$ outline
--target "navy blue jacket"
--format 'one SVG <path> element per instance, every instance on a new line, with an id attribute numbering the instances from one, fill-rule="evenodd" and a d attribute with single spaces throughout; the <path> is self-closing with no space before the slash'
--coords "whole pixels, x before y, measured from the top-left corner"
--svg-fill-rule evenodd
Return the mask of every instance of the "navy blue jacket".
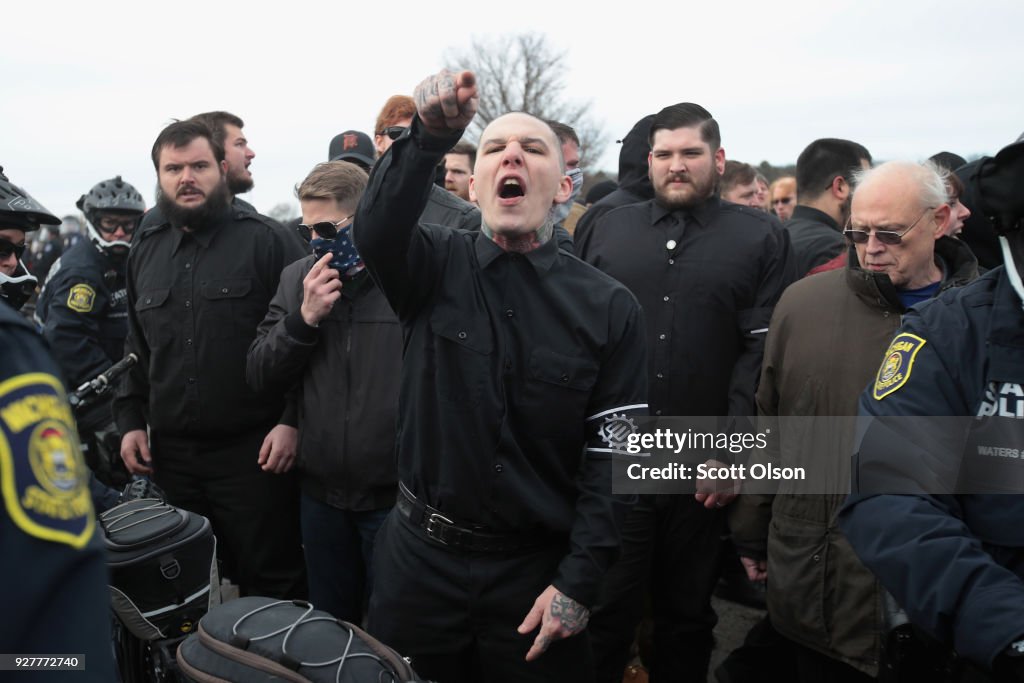
<path id="1" fill-rule="evenodd" d="M 43 327 L 43 334 L 70 387 L 75 388 L 104 371 L 123 356 L 124 342 L 127 335 L 127 296 L 125 274 L 126 257 L 118 259 L 101 252 L 91 240 L 81 240 L 64 253 L 52 269 L 40 295 L 35 316 Z"/>
<path id="2" fill-rule="evenodd" d="M 0 622 L 0 652 L 29 655 L 84 655 L 85 670 L 62 674 L 49 672 L 10 674 L 4 680 L 35 681 L 65 680 L 110 682 L 116 679 L 110 640 L 109 596 L 105 553 L 90 501 L 87 470 L 78 445 L 73 419 L 54 363 L 38 335 L 25 320 L 6 304 L 0 302 L 0 429 L 0 558 L 0 583 L 3 587 L 4 618 Z"/>
<path id="3" fill-rule="evenodd" d="M 861 397 L 860 413 L 865 419 L 854 472 L 854 490 L 840 515 L 840 526 L 862 561 L 905 609 L 912 621 L 965 657 L 987 667 L 1007 645 L 1024 634 L 1024 497 L 997 492 L 1024 491 L 1024 419 L 1024 311 L 1001 266 L 969 285 L 944 294 L 909 311 L 872 384 Z M 891 419 L 886 416 L 933 416 L 921 420 Z"/>

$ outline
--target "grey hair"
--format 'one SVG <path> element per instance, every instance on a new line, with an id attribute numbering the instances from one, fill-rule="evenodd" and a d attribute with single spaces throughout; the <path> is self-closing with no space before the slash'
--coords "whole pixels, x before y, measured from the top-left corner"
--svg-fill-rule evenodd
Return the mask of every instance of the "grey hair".
<path id="1" fill-rule="evenodd" d="M 936 208 L 949 202 L 949 191 L 943 174 L 949 174 L 933 162 L 929 160 L 923 162 L 901 161 L 897 160 L 887 162 L 871 168 L 858 170 L 853 174 L 854 193 L 866 183 L 873 182 L 877 180 L 884 182 L 884 177 L 893 173 L 909 176 L 918 185 L 918 200 L 921 209 Z"/>

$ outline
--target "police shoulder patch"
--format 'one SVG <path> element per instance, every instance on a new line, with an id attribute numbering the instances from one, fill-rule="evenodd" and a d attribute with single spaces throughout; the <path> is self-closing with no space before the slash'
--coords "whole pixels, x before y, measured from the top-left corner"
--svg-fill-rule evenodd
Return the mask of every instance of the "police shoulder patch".
<path id="1" fill-rule="evenodd" d="M 60 382 L 53 376 L 41 372 L 16 376 L 0 383 L 0 482 L 5 512 L 19 529 L 31 536 L 80 548 L 87 544 L 93 533 L 95 524 L 88 484 L 88 472 L 81 453 L 71 411 Z"/>
<path id="2" fill-rule="evenodd" d="M 93 310 L 96 294 L 95 290 L 89 284 L 76 284 L 70 288 L 67 302 L 67 306 L 73 310 L 82 313 L 87 313 Z"/>
<path id="3" fill-rule="evenodd" d="M 885 354 L 884 359 L 877 375 L 873 390 L 873 395 L 876 400 L 881 400 L 902 387 L 910 378 L 914 361 L 917 354 L 927 341 L 913 334 L 907 333 L 900 333 L 893 340 Z"/>

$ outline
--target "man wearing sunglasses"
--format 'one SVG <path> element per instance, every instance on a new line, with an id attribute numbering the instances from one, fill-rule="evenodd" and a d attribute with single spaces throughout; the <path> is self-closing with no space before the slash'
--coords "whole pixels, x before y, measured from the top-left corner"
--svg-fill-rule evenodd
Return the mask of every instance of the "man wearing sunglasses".
<path id="1" fill-rule="evenodd" d="M 426 205 L 420 218 L 421 222 L 468 230 L 480 230 L 480 211 L 476 206 L 458 197 L 439 186 L 433 185 Z M 407 132 L 416 113 L 416 106 L 412 98 L 404 95 L 395 95 L 388 99 L 377 117 L 374 138 L 374 144 L 379 158 L 387 151 L 395 141 Z"/>
<path id="2" fill-rule="evenodd" d="M 917 649 L 924 661 L 907 662 L 907 677 L 897 680 L 1024 681 L 1024 524 L 1021 447 L 1024 440 L 1024 357 L 1021 346 L 1024 329 L 1024 144 L 1018 142 L 979 160 L 964 180 L 978 216 L 993 230 L 1003 262 L 970 284 L 910 310 L 886 352 L 876 359 L 877 374 L 860 396 L 854 491 L 840 513 L 839 524 L 858 556 L 904 609 L 912 627 L 902 633 L 926 644 Z"/>
<path id="3" fill-rule="evenodd" d="M 296 189 L 304 217 L 298 230 L 313 242 L 313 254 L 286 267 L 269 310 L 248 353 L 247 376 L 250 386 L 259 391 L 286 391 L 296 386 L 299 431 L 298 466 L 301 489 L 302 537 L 312 603 L 339 618 L 359 624 L 371 585 L 370 569 L 374 538 L 396 497 L 395 434 L 402 353 L 401 328 L 385 297 L 366 272 L 351 239 L 352 216 L 367 184 L 367 173 L 345 160 L 318 164 Z"/>
<path id="4" fill-rule="evenodd" d="M 853 449 L 853 419 L 861 392 L 875 375 L 881 358 L 909 307 L 977 277 L 977 262 L 963 242 L 943 235 L 951 216 L 944 184 L 932 164 L 892 161 L 858 175 L 846 234 L 849 256 L 846 266 L 802 279 L 789 287 L 780 299 L 769 326 L 757 398 L 759 415 L 773 417 L 817 417 L 815 421 L 799 421 L 810 429 L 797 429 L 793 420 L 780 420 L 767 459 L 783 467 L 804 467 L 809 473 L 849 472 L 848 458 Z M 773 627 L 793 643 L 800 681 L 816 680 L 807 672 L 820 671 L 820 680 L 869 681 L 878 675 L 884 629 L 876 607 L 882 599 L 874 577 L 856 558 L 837 526 L 837 516 L 849 487 L 849 480 L 830 479 L 814 490 L 770 496 L 741 495 L 729 516 L 733 538 L 750 578 L 768 579 L 768 609 Z M 826 421 L 829 416 L 851 416 L 850 420 Z"/>
<path id="5" fill-rule="evenodd" d="M 37 285 L 37 278 L 29 272 L 22 260 L 26 247 L 26 233 L 44 227 L 58 226 L 61 221 L 44 209 L 21 189 L 10 183 L 0 167 L 0 299 L 17 311 L 30 299 Z"/>

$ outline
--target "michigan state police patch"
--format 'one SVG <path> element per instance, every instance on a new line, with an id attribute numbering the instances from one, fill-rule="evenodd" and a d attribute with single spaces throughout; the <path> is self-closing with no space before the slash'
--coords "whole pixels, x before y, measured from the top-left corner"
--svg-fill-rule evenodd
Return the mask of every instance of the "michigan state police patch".
<path id="1" fill-rule="evenodd" d="M 95 524 L 88 487 L 88 474 L 80 449 L 72 415 L 59 380 L 45 373 L 31 373 L 17 376 L 0 383 L 0 475 L 5 511 L 17 527 L 32 536 L 81 548 L 91 539 Z"/>
<path id="2" fill-rule="evenodd" d="M 877 401 L 901 388 L 910 377 L 914 361 L 917 354 L 926 342 L 925 339 L 909 333 L 900 333 L 895 338 L 886 352 L 885 357 L 877 375 L 872 394 Z"/>
<path id="3" fill-rule="evenodd" d="M 83 313 L 92 312 L 96 296 L 95 290 L 90 286 L 86 284 L 77 284 L 70 289 L 67 302 L 67 306 L 74 311 Z"/>

